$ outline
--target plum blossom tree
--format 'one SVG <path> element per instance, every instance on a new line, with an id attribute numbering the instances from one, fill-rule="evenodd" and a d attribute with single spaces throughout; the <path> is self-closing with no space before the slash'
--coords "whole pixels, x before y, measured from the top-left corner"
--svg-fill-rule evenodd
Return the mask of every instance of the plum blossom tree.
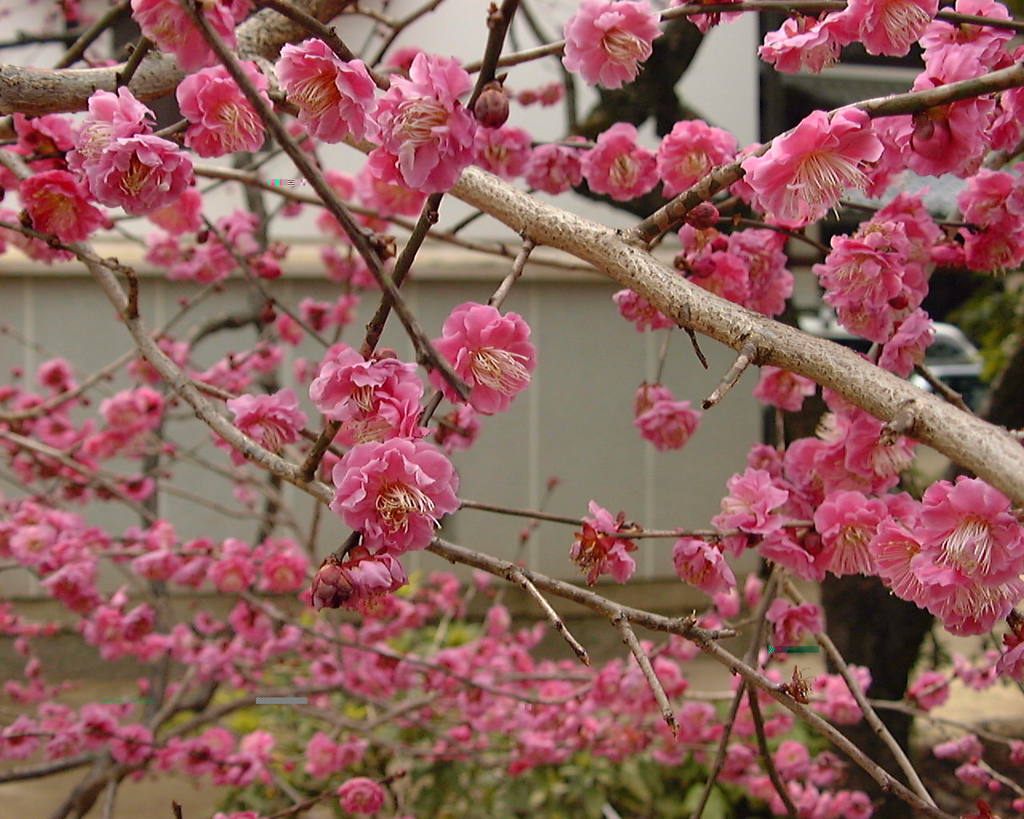
<path id="1" fill-rule="evenodd" d="M 27 572 L 74 617 L 76 631 L 105 661 L 130 657 L 153 672 L 139 684 L 150 705 L 62 703 L 63 685 L 44 676 L 38 643 L 60 630 L 0 603 L 0 629 L 24 659 L 21 678 L 6 681 L 3 693 L 22 710 L 0 728 L 0 759 L 18 761 L 0 783 L 89 769 L 54 815 L 84 817 L 99 800 L 111 816 L 121 781 L 177 771 L 242 794 L 220 818 L 294 817 L 327 800 L 351 814 L 435 816 L 439 770 L 449 764 L 469 778 L 445 798 L 467 810 L 518 811 L 510 782 L 547 769 L 567 772 L 583 754 L 621 767 L 650 765 L 689 788 L 682 801 L 697 819 L 728 789 L 754 815 L 870 817 L 872 797 L 843 783 L 850 764 L 922 816 L 949 819 L 961 806 L 941 804 L 877 713 L 886 709 L 928 718 L 957 679 L 976 689 L 1024 681 L 1024 537 L 1021 438 L 970 413 L 956 394 L 924 392 L 906 381 L 935 335 L 922 303 L 941 268 L 1004 273 L 1024 261 L 1024 178 L 1013 162 L 1024 149 L 1024 64 L 1011 39 L 1024 26 L 993 0 L 958 0 L 955 9 L 899 0 L 785 4 L 583 0 L 563 25 L 564 40 L 508 54 L 505 35 L 528 2 L 505 0 L 480 11 L 488 39 L 479 63 L 463 63 L 436 50 L 389 48 L 440 0 L 393 19 L 386 3 L 310 0 L 131 0 L 86 25 L 77 3 L 65 2 L 53 22 L 81 28 L 58 67 L 0 65 L 1 244 L 43 263 L 82 265 L 111 303 L 133 349 L 100 372 L 82 376 L 62 357 L 49 358 L 28 381 L 0 385 L 0 445 L 19 490 L 0 504 L 2 568 Z M 762 368 L 754 395 L 783 417 L 820 389 L 827 411 L 815 436 L 752 446 L 707 529 L 651 530 L 592 501 L 581 518 L 469 502 L 450 457 L 528 391 L 543 350 L 524 317 L 502 307 L 535 250 L 562 250 L 620 284 L 613 303 L 639 333 L 684 331 L 716 339 L 738 355 L 699 411 L 660 381 L 638 378 L 633 426 L 658 451 L 683 449 L 748 367 Z M 614 122 L 591 142 L 572 132 L 545 144 L 507 120 L 515 105 L 558 104 L 578 78 L 614 90 L 636 81 L 665 27 L 686 17 L 702 31 L 769 6 L 791 12 L 758 53 L 779 71 L 820 71 L 856 41 L 871 53 L 902 56 L 918 43 L 925 67 L 908 92 L 814 113 L 763 145 L 745 145 L 706 121 L 677 121 L 652 150 L 631 122 Z M 792 583 L 847 575 L 877 576 L 894 595 L 932 613 L 952 635 L 999 635 L 984 658 L 921 672 L 902 701 L 869 700 L 870 670 L 843 661 L 819 609 Z M 185 406 L 227 456 L 209 464 L 246 504 L 262 497 L 266 519 L 254 544 L 226 532 L 187 540 L 160 513 L 157 477 L 186 458 L 164 427 Z M 806 232 L 853 188 L 884 201 L 851 235 L 835 235 L 812 270 L 843 327 L 873 344 L 866 357 L 778 321 L 793 290 L 785 239 L 816 245 Z M 432 339 L 401 290 L 427 237 L 502 256 L 511 268 L 487 302 L 455 303 Z M 574 526 L 565 551 L 581 572 L 576 584 L 447 540 L 438 527 L 467 507 L 532 519 Z M 174 325 L 230 276 L 251 286 L 258 343 L 201 370 Z M 677 577 L 710 598 L 703 612 L 673 618 L 614 602 L 595 586 L 603 577 L 628 584 L 640 553 L 654 538 L 670 538 Z M 1024 788 L 991 761 L 998 745 L 1012 766 L 1024 766 L 1024 742 L 1006 735 L 962 733 L 934 748 L 979 795 L 978 816 L 993 816 L 987 797 L 1008 793 L 1007 809 L 1024 813 Z M 142 239 L 148 262 L 196 288 L 162 329 L 143 314 L 137 272 L 94 248 L 102 232 L 143 217 L 157 226 Z M 325 276 L 340 287 L 334 303 L 305 297 L 294 307 L 274 286 L 288 249 L 272 239 L 276 219 L 316 206 Z M 663 204 L 627 230 L 609 228 L 534 197 L 535 189 L 555 196 L 580 186 L 628 204 L 662 186 Z M 321 562 L 280 514 L 286 482 L 342 520 L 352 534 Z M 551 601 L 556 597 L 587 606 L 621 636 L 628 656 L 596 666 Z M 938 223 L 915 195 L 894 192 L 894 175 L 906 170 L 965 178 L 957 218 Z M 520 234 L 520 248 L 471 241 L 437 224 L 442 197 L 456 197 Z M 318 706 L 301 720 L 234 731 L 228 718 L 273 695 L 300 695 Z M 921 444 L 941 452 L 970 473 L 914 493 L 900 479 Z M 687 663 L 702 652 L 734 673 L 721 710 L 688 692 Z M 232 601 L 226 617 L 202 610 L 185 623 L 165 617 L 167 592 L 208 586 Z M 313 420 L 279 378 L 284 347 L 308 338 L 323 345 L 320 361 L 296 361 L 295 377 L 320 417 Z M 96 60 L 91 43 L 125 14 L 141 33 L 126 64 Z M 782 669 L 787 647 L 812 635 L 837 670 L 810 680 Z M 402 559 L 422 550 L 477 570 L 468 589 L 444 572 L 410 578 Z M 554 56 L 567 83 L 512 95 L 516 66 Z M 313 193 L 266 184 L 250 163 L 281 150 Z M 501 597 L 504 584 L 518 585 L 545 616 L 539 627 L 515 630 Z M 213 178 L 244 189 L 246 209 L 215 215 L 196 179 Z M 131 508 L 140 524 L 118 533 L 87 523 L 86 511 L 107 502 Z M 356 178 L 322 167 L 320 143 L 344 143 L 365 158 Z M 837 728 L 864 721 L 893 754 L 890 771 Z M 339 340 L 360 297 L 378 305 L 357 348 Z M 393 312 L 417 353 L 409 362 L 379 342 Z M 548 624 L 564 639 L 575 659 L 540 660 L 535 649 Z M 357 56 L 345 42 L 348 24 L 369 18 L 380 34 Z M 181 119 L 159 131 L 148 103 L 174 92 Z M 740 585 L 730 561 L 755 552 L 768 569 Z M 133 383 L 91 409 L 91 392 L 121 370 Z M 107 593 L 98 571 L 108 561 L 128 572 L 130 584 Z M 618 797 L 580 797 L 580 815 L 598 815 Z M 196 159 L 238 154 L 240 168 L 207 167 Z M 481 623 L 468 621 L 470 594 L 490 602 Z M 264 482 L 232 469 L 248 461 L 268 473 Z M 741 654 L 724 647 L 747 624 Z M 652 252 L 661 244 L 676 253 L 671 265 Z"/>

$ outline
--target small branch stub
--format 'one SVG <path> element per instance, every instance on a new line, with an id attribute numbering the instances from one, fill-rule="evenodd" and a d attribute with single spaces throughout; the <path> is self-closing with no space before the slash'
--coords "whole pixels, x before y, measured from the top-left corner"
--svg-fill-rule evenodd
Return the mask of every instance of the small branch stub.
<path id="1" fill-rule="evenodd" d="M 753 342 L 747 341 L 743 345 L 737 358 L 733 364 L 723 377 L 722 381 L 709 397 L 702 402 L 702 408 L 706 410 L 717 404 L 737 382 L 743 373 L 751 363 L 755 363 L 757 356 L 757 347 Z"/>

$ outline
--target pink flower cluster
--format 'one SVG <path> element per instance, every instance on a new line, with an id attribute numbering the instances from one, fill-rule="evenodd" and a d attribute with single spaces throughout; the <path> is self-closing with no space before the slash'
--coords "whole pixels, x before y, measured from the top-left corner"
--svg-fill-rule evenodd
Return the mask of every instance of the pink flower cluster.
<path id="1" fill-rule="evenodd" d="M 381 150 L 393 156 L 402 180 L 407 187 L 427 194 L 446 191 L 455 183 L 460 172 L 475 159 L 477 123 L 471 113 L 459 102 L 458 97 L 471 88 L 471 79 L 455 60 L 417 53 L 409 69 L 409 77 L 393 76 L 389 89 L 379 101 L 376 116 Z"/>
<path id="2" fill-rule="evenodd" d="M 434 340 L 434 346 L 451 364 L 456 374 L 471 387 L 468 403 L 481 414 L 490 415 L 507 410 L 514 397 L 529 385 L 536 362 L 535 348 L 530 339 L 530 327 L 518 313 L 507 313 L 503 317 L 494 306 L 467 302 L 454 308 L 444 323 L 441 337 Z M 440 373 L 435 370 L 430 375 L 431 382 L 450 400 L 457 400 L 457 394 Z"/>
<path id="3" fill-rule="evenodd" d="M 177 0 L 131 0 L 132 15 L 144 35 L 163 51 L 173 54 L 178 64 L 184 71 L 191 72 L 215 62 L 215 56 L 184 8 Z M 236 45 L 234 27 L 251 11 L 251 3 L 246 0 L 211 0 L 202 4 L 202 12 L 206 20 L 228 47 L 233 49 Z"/>
<path id="4" fill-rule="evenodd" d="M 347 446 L 374 441 L 383 441 L 396 437 L 407 438 L 418 437 L 423 433 L 418 423 L 424 386 L 416 374 L 416 365 L 401 361 L 392 354 L 379 354 L 367 361 L 355 350 L 342 343 L 330 348 L 309 388 L 310 399 L 325 417 L 340 423 L 339 440 Z"/>
<path id="5" fill-rule="evenodd" d="M 643 195 L 653 189 L 659 182 L 656 154 L 638 144 L 636 127 L 628 123 L 618 122 L 599 135 L 595 147 L 584 154 L 581 167 L 583 176 L 591 190 L 596 193 L 607 194 L 617 201 L 628 201 Z"/>
<path id="6" fill-rule="evenodd" d="M 81 173 L 92 196 L 102 204 L 113 207 L 122 206 L 130 215 L 144 214 L 158 209 L 174 201 L 191 185 L 193 177 L 191 160 L 174 143 L 153 135 L 149 122 L 153 113 L 136 99 L 127 88 L 121 87 L 116 94 L 97 90 L 89 99 L 89 114 L 78 132 L 74 150 L 68 154 L 68 167 Z"/>
<path id="7" fill-rule="evenodd" d="M 225 67 L 218 65 L 189 75 L 177 86 L 176 97 L 182 114 L 190 123 L 185 135 L 185 144 L 202 157 L 216 157 L 240 151 L 256 152 L 264 143 L 264 128 L 256 111 L 248 101 Z M 266 95 L 268 80 L 250 60 L 241 63 L 249 81 L 269 105 L 269 99 Z"/>
<path id="8" fill-rule="evenodd" d="M 637 530 L 636 525 L 626 522 L 622 511 L 615 517 L 594 501 L 589 501 L 588 508 L 592 517 L 584 517 L 582 530 L 576 533 L 574 541 L 570 549 L 570 557 L 586 575 L 588 585 L 594 585 L 602 574 L 608 574 L 619 583 L 625 583 L 635 571 L 637 565 L 629 553 L 636 550 L 636 543 L 631 539 L 617 537 L 620 532 Z"/>
<path id="9" fill-rule="evenodd" d="M 638 74 L 640 65 L 652 54 L 652 42 L 660 33 L 658 15 L 645 0 L 582 0 L 576 13 L 564 26 L 565 49 L 562 62 L 569 71 L 578 72 L 587 83 L 613 89 L 633 80 Z"/>
<path id="10" fill-rule="evenodd" d="M 660 451 L 680 449 L 686 445 L 699 425 L 701 415 L 699 411 L 692 409 L 689 401 L 677 401 L 669 389 L 659 384 L 648 384 L 644 382 L 637 390 L 634 403 L 634 425 L 645 439 L 652 443 Z"/>

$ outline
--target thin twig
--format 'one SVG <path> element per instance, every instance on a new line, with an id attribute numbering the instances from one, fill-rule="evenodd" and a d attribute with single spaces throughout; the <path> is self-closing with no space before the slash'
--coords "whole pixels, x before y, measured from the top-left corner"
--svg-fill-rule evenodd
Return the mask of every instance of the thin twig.
<path id="1" fill-rule="evenodd" d="M 966 412 L 972 412 L 960 393 L 942 381 L 922 362 L 915 366 L 915 370 L 921 377 L 925 379 L 935 392 L 948 402 Z"/>
<path id="2" fill-rule="evenodd" d="M 174 819 L 183 819 L 183 810 L 181 805 L 177 801 L 172 801 L 172 811 L 174 815 Z"/>
<path id="3" fill-rule="evenodd" d="M 916 794 L 930 806 L 935 806 L 934 800 L 921 780 L 916 770 L 904 751 L 886 726 L 880 719 L 850 671 L 849 667 L 830 637 L 824 631 L 814 632 L 815 639 L 824 650 L 843 678 L 851 694 L 859 706 L 867 723 L 888 748 Z M 799 605 L 807 602 L 803 596 L 792 582 L 787 579 L 784 583 L 786 594 Z"/>
<path id="4" fill-rule="evenodd" d="M 719 384 L 707 399 L 702 402 L 702 408 L 706 410 L 717 404 L 733 387 L 750 364 L 754 362 L 757 356 L 757 346 L 748 340 L 742 347 L 738 356 Z"/>
<path id="5" fill-rule="evenodd" d="M 715 758 L 710 769 L 697 807 L 692 814 L 691 819 L 700 819 L 710 797 L 712 790 L 726 759 L 728 745 L 739 709 L 748 685 L 747 680 L 741 680 L 733 696 L 728 715 L 724 723 L 722 736 L 719 741 Z M 761 598 L 752 619 L 756 624 L 749 644 L 745 653 L 743 662 L 749 665 L 756 661 L 765 636 L 766 622 L 765 613 L 776 594 L 782 569 L 776 564 L 763 590 Z"/>
<path id="6" fill-rule="evenodd" d="M 701 348 L 696 334 L 692 328 L 686 327 L 684 329 L 690 340 L 694 352 L 705 371 L 709 369 L 708 361 Z"/>
<path id="7" fill-rule="evenodd" d="M 513 570 L 509 575 L 509 579 L 519 585 L 535 599 L 556 632 L 560 634 L 583 664 L 589 667 L 591 662 L 587 651 L 576 639 L 571 633 L 560 616 L 546 599 L 533 584 L 518 570 Z"/>
<path id="8" fill-rule="evenodd" d="M 147 37 L 141 37 L 134 46 L 131 54 L 123 69 L 116 74 L 116 85 L 118 88 L 129 85 L 132 78 L 141 64 L 147 53 L 152 49 L 154 44 Z"/>
<path id="9" fill-rule="evenodd" d="M 763 766 L 776 792 L 784 804 L 787 815 L 790 819 L 796 819 L 797 811 L 788 790 L 780 777 L 768 747 L 763 718 L 757 691 L 754 687 L 747 687 L 748 702 L 755 731 L 759 753 Z"/>
<path id="10" fill-rule="evenodd" d="M 500 309 L 515 282 L 521 277 L 530 254 L 537 244 L 529 239 L 524 239 L 523 243 L 513 262 L 512 268 L 488 300 L 487 304 Z"/>
<path id="11" fill-rule="evenodd" d="M 646 652 L 643 648 L 633 629 L 624 614 L 621 612 L 611 618 L 612 624 L 617 628 L 625 644 L 630 650 L 644 675 L 657 703 L 663 718 L 674 738 L 678 733 L 678 724 L 671 704 Z"/>
<path id="12" fill-rule="evenodd" d="M 55 65 L 54 69 L 61 69 L 69 67 L 81 58 L 87 48 L 108 28 L 115 24 L 119 18 L 128 12 L 130 5 L 129 0 L 124 0 L 108 10 L 81 34 Z"/>

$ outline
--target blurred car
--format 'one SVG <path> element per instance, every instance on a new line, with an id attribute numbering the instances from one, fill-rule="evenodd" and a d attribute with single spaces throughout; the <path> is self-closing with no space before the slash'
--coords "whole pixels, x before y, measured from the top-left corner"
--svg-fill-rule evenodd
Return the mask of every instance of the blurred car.
<path id="1" fill-rule="evenodd" d="M 980 353 L 959 328 L 949 323 L 934 322 L 935 338 L 925 353 L 924 363 L 935 378 L 961 395 L 968 406 L 975 412 L 979 411 L 988 391 L 988 386 L 981 380 L 982 362 Z M 810 334 L 837 342 L 866 355 L 872 345 L 870 341 L 851 334 L 837 322 L 834 316 L 826 312 L 801 316 L 798 320 L 800 328 Z M 928 392 L 934 391 L 931 384 L 922 376 L 915 372 L 909 376 L 910 382 Z"/>

